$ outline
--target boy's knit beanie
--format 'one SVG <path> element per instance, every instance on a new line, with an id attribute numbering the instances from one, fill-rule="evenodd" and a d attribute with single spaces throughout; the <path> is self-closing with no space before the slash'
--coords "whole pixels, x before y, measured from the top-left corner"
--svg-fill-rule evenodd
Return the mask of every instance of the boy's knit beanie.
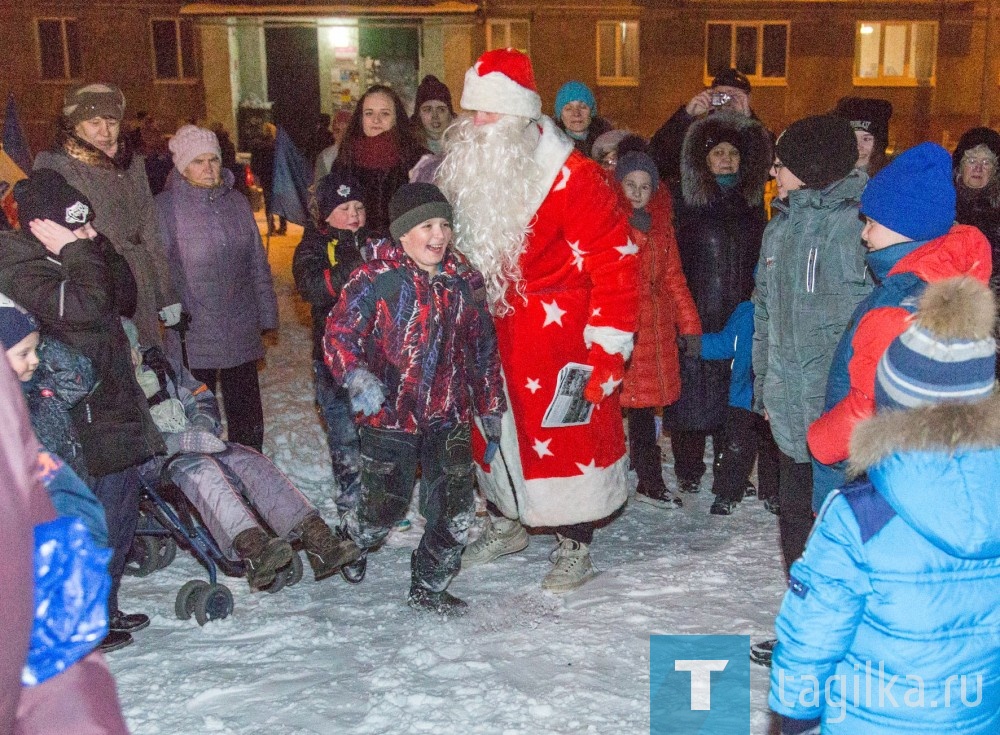
<path id="1" fill-rule="evenodd" d="M 342 167 L 335 166 L 332 170 L 317 183 L 315 192 L 320 220 L 325 220 L 335 208 L 349 201 L 364 201 L 364 193 L 360 183 L 355 175 Z"/>
<path id="2" fill-rule="evenodd" d="M 614 172 L 616 180 L 620 182 L 629 174 L 635 171 L 644 171 L 649 174 L 652 185 L 652 190 L 655 194 L 659 184 L 659 177 L 657 168 L 654 161 L 648 154 L 636 151 L 630 151 L 620 157 Z"/>
<path id="3" fill-rule="evenodd" d="M 996 344 L 992 335 L 996 312 L 994 296 L 986 285 L 968 275 L 933 283 L 927 286 L 919 301 L 918 309 L 909 328 L 893 341 L 880 360 L 876 372 L 875 403 L 878 410 L 916 408 L 941 403 L 972 403 L 987 398 L 993 393 L 995 380 Z"/>
<path id="4" fill-rule="evenodd" d="M 7 296 L 0 294 L 0 340 L 5 350 L 13 347 L 30 334 L 39 330 L 39 325 L 35 317 Z"/>
<path id="5" fill-rule="evenodd" d="M 18 207 L 18 217 L 23 229 L 27 232 L 29 223 L 35 219 L 47 219 L 74 230 L 93 220 L 95 216 L 92 205 L 88 198 L 71 186 L 61 174 L 51 169 L 42 168 L 34 171 L 31 176 L 18 182 L 14 188 L 13 194 Z"/>
<path id="6" fill-rule="evenodd" d="M 952 177 L 952 162 L 950 154 L 938 144 L 925 142 L 902 153 L 870 180 L 861 197 L 861 213 L 882 225 L 915 241 L 931 240 L 947 233 L 954 222 L 956 214 L 956 193 Z"/>
<path id="7" fill-rule="evenodd" d="M 776 143 L 775 152 L 781 163 L 809 188 L 822 189 L 847 176 L 852 170 L 858 158 L 857 140 L 850 123 L 845 119 L 831 115 L 817 115 L 804 118 L 791 124 L 779 137 Z"/>
<path id="8" fill-rule="evenodd" d="M 558 90 L 555 102 L 555 118 L 560 118 L 563 109 L 567 104 L 577 101 L 586 104 L 590 109 L 592 118 L 596 115 L 597 109 L 597 104 L 593 93 L 588 86 L 581 82 L 573 80 L 566 83 Z"/>
<path id="9" fill-rule="evenodd" d="M 394 240 L 399 242 L 400 238 L 416 226 L 432 218 L 441 217 L 451 222 L 453 214 L 451 205 L 436 185 L 428 183 L 409 183 L 398 189 L 389 202 L 390 232 Z"/>

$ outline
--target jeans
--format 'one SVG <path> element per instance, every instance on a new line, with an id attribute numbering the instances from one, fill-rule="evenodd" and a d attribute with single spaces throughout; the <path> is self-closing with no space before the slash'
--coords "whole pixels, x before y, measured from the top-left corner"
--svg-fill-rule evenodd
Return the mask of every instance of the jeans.
<path id="1" fill-rule="evenodd" d="M 93 488 L 94 493 L 104 508 L 108 531 L 108 545 L 114 552 L 108 567 L 112 580 L 108 604 L 109 615 L 119 610 L 118 593 L 139 516 L 140 478 L 138 468 L 132 467 L 125 470 L 96 478 Z"/>
<path id="2" fill-rule="evenodd" d="M 218 396 L 218 384 L 222 386 L 222 402 L 225 408 L 229 441 L 240 443 L 261 453 L 263 446 L 264 424 L 260 390 L 256 362 L 252 361 L 234 367 L 218 369 L 212 368 L 191 370 L 192 375 Z"/>
<path id="3" fill-rule="evenodd" d="M 316 401 L 324 420 L 328 445 L 334 477 L 337 485 L 333 493 L 338 512 L 341 517 L 355 506 L 361 491 L 359 438 L 346 389 L 339 385 L 321 360 L 314 360 L 313 364 L 315 381 Z"/>
<path id="4" fill-rule="evenodd" d="M 361 470 L 362 490 L 356 507 L 347 512 L 343 525 L 356 544 L 364 550 L 372 549 L 384 540 L 395 523 L 406 516 L 415 483 L 418 462 L 422 468 L 420 511 L 427 521 L 424 534 L 413 558 L 413 583 L 433 592 L 443 591 L 460 569 L 462 553 L 475 515 L 470 429 L 468 424 L 431 432 L 414 434 L 365 426 L 360 427 Z"/>

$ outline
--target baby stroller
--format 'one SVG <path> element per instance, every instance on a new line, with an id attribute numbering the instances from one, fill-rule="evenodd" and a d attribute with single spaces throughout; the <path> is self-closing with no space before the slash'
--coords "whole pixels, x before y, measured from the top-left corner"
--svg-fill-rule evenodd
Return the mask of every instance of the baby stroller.
<path id="1" fill-rule="evenodd" d="M 228 587 L 218 581 L 218 570 L 229 576 L 242 577 L 245 571 L 242 561 L 233 561 L 225 556 L 179 488 L 167 479 L 170 463 L 169 459 L 161 471 L 159 485 L 155 488 L 146 478 L 142 480 L 143 494 L 140 504 L 140 517 L 125 574 L 142 577 L 169 566 L 175 558 L 178 546 L 187 550 L 207 569 L 209 580 L 197 579 L 188 581 L 180 588 L 175 601 L 175 613 L 180 620 L 188 620 L 193 616 L 200 626 L 209 621 L 226 618 L 234 609 L 233 595 Z M 303 564 L 299 554 L 295 553 L 290 564 L 278 571 L 274 581 L 266 590 L 273 594 L 288 586 L 296 585 L 303 577 Z"/>

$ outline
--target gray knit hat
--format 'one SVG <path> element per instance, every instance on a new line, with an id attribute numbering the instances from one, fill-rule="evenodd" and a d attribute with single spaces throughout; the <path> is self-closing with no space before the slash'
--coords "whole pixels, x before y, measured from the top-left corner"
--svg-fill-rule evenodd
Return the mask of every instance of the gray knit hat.
<path id="1" fill-rule="evenodd" d="M 394 194 L 389 203 L 389 212 L 391 220 L 390 231 L 393 239 L 397 241 L 414 227 L 432 218 L 441 217 L 451 222 L 453 214 L 451 205 L 435 185 L 427 183 L 411 183 L 403 186 Z"/>

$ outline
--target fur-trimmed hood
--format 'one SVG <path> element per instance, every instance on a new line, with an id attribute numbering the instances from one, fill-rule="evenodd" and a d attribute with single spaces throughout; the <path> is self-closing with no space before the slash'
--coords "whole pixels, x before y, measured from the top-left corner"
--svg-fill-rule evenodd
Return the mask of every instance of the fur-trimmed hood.
<path id="1" fill-rule="evenodd" d="M 749 205 L 754 206 L 761 204 L 764 188 L 773 159 L 771 136 L 758 119 L 720 109 L 697 120 L 690 126 L 683 142 L 680 165 L 682 194 L 686 204 L 695 207 L 705 206 L 722 195 L 722 191 L 708 167 L 706 158 L 711 146 L 708 142 L 723 136 L 735 134 L 740 141 L 740 180 L 736 189 Z"/>
<path id="2" fill-rule="evenodd" d="M 942 404 L 913 410 L 885 412 L 857 425 L 851 437 L 849 471 L 853 476 L 866 472 L 876 488 L 903 519 L 929 541 L 950 554 L 962 558 L 994 558 L 1000 556 L 1000 435 L 1000 394 L 972 404 Z"/>

